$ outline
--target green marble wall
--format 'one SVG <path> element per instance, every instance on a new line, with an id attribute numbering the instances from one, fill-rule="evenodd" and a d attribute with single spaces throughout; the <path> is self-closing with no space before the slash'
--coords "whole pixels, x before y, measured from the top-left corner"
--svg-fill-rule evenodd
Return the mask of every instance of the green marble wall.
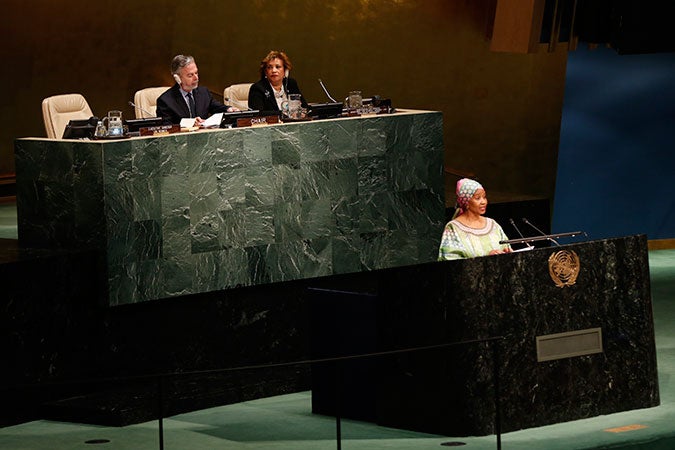
<path id="1" fill-rule="evenodd" d="M 117 305 L 230 288 L 435 261 L 444 219 L 442 114 L 435 112 L 410 112 L 391 115 L 299 123 L 102 142 L 53 141 L 38 139 L 16 140 L 19 238 L 23 246 L 62 247 L 92 247 L 105 250 L 105 271 L 108 282 L 107 303 Z"/>

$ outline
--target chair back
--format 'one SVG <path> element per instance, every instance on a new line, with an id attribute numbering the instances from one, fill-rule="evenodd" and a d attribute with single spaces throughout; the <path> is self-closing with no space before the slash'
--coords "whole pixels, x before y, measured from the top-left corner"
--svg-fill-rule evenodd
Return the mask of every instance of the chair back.
<path id="1" fill-rule="evenodd" d="M 81 94 L 76 93 L 53 96 L 46 98 L 42 101 L 42 108 L 45 130 L 48 138 L 55 139 L 61 139 L 65 129 L 70 120 L 75 120 L 88 119 L 94 115 L 86 100 Z"/>
<path id="2" fill-rule="evenodd" d="M 248 109 L 248 96 L 250 87 L 254 83 L 242 83 L 231 85 L 225 88 L 223 98 L 224 96 L 224 103 L 242 110 Z"/>
<path id="3" fill-rule="evenodd" d="M 158 97 L 171 87 L 151 87 L 142 89 L 136 92 L 134 96 L 135 112 L 135 117 L 138 119 L 150 117 L 156 117 L 156 106 Z"/>

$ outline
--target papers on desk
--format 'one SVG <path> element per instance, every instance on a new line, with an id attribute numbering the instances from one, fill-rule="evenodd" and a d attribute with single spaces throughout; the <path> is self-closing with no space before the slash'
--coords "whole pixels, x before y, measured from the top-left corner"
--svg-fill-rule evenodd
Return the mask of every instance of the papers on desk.
<path id="1" fill-rule="evenodd" d="M 219 127 L 222 121 L 223 113 L 218 113 L 214 114 L 204 121 L 201 125 L 202 128 Z"/>
<path id="2" fill-rule="evenodd" d="M 180 124 L 181 129 L 185 129 L 190 130 L 194 129 L 203 128 L 220 127 L 221 121 L 222 123 L 223 113 L 216 113 L 211 116 L 203 122 L 200 126 L 195 126 L 195 118 L 185 118 L 181 119 Z"/>

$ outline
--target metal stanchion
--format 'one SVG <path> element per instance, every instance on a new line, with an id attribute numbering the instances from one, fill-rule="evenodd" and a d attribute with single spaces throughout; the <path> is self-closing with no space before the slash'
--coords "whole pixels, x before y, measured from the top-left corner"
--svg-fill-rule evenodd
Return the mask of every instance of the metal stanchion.
<path id="1" fill-rule="evenodd" d="M 495 340 L 490 344 L 492 345 L 493 365 L 494 390 L 495 402 L 495 431 L 497 443 L 497 450 L 501 450 L 501 424 L 500 401 L 499 371 L 499 340 Z"/>
<path id="2" fill-rule="evenodd" d="M 158 379 L 158 418 L 159 440 L 159 449 L 162 450 L 164 449 L 163 424 L 163 378 L 161 375 Z"/>

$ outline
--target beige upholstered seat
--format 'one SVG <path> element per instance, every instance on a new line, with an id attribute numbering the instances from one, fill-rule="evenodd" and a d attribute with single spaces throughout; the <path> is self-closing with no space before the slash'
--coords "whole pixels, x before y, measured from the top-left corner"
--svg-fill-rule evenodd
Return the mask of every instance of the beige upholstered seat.
<path id="1" fill-rule="evenodd" d="M 42 101 L 42 106 L 43 118 L 47 137 L 53 139 L 61 139 L 67 124 L 72 120 L 88 119 L 94 115 L 86 100 L 81 94 L 73 93 L 53 96 L 46 98 Z"/>
<path id="2" fill-rule="evenodd" d="M 224 103 L 239 109 L 240 110 L 244 110 L 248 109 L 248 96 L 250 87 L 254 83 L 242 83 L 238 84 L 234 84 L 227 87 L 224 91 Z"/>
<path id="3" fill-rule="evenodd" d="M 161 94 L 171 88 L 169 87 L 151 87 L 137 91 L 134 96 L 135 112 L 135 117 L 141 119 L 139 118 L 156 117 L 156 107 L 157 99 Z"/>

